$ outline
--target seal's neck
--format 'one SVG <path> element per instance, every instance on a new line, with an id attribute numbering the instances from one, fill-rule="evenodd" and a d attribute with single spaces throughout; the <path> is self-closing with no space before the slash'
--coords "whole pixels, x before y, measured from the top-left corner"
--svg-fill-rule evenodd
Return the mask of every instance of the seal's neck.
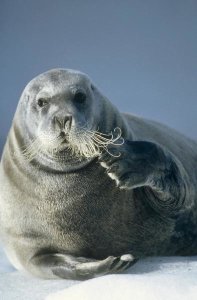
<path id="1" fill-rule="evenodd" d="M 39 165 L 39 168 L 52 173 L 68 173 L 75 172 L 78 170 L 83 168 L 96 159 L 95 157 L 91 158 L 80 158 L 71 156 L 69 152 L 67 151 L 61 151 L 63 152 L 55 156 L 53 154 L 53 156 L 47 153 L 41 153 L 33 160 L 32 160 L 31 164 L 35 165 Z"/>

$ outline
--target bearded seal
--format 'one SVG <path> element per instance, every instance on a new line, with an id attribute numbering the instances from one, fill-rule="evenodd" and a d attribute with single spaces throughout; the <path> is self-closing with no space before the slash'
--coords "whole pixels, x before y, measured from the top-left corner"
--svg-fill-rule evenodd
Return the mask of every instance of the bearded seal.
<path id="1" fill-rule="evenodd" d="M 18 105 L 2 156 L 0 172 L 1 189 L 0 194 L 0 235 L 9 259 L 17 269 L 45 278 L 85 279 L 105 274 L 119 272 L 129 267 L 138 259 L 145 256 L 166 255 L 189 255 L 197 254 L 197 143 L 172 129 L 156 122 L 132 115 L 120 113 L 92 82 L 87 75 L 77 71 L 62 69 L 53 69 L 36 77 L 28 84 L 23 92 Z"/>

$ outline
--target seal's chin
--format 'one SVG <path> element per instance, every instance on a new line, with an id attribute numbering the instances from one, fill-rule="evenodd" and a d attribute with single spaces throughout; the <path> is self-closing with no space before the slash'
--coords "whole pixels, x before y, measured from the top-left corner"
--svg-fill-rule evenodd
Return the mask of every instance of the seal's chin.
<path id="1" fill-rule="evenodd" d="M 64 151 L 66 151 L 67 148 L 68 150 L 69 144 L 68 146 L 68 142 L 62 142 L 60 146 L 59 144 L 58 148 L 56 148 L 52 151 L 54 152 L 49 152 L 48 150 L 48 152 L 52 154 L 52 157 L 53 155 L 55 159 L 55 155 L 56 155 Z"/>

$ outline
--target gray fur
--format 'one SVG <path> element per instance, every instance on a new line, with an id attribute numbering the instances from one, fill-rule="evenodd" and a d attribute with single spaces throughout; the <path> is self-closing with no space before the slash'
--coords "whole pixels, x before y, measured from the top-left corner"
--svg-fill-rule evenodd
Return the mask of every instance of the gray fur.
<path id="1" fill-rule="evenodd" d="M 0 195 L 0 235 L 9 258 L 16 268 L 27 271 L 37 276 L 48 278 L 64 278 L 85 279 L 104 274 L 122 271 L 132 265 L 136 259 L 150 255 L 197 255 L 197 172 L 196 168 L 197 146 L 196 142 L 161 124 L 131 115 L 121 113 L 102 95 L 85 74 L 71 70 L 55 69 L 40 75 L 29 83 L 22 94 L 4 150 L 1 162 L 0 175 L 1 188 Z M 108 134 L 117 127 L 121 128 L 125 143 L 121 145 L 111 145 L 97 157 L 84 158 L 76 156 L 65 148 L 59 153 L 58 159 L 40 150 L 30 161 L 24 155 L 24 150 L 33 138 L 45 131 L 52 139 L 56 133 L 60 133 L 63 120 L 68 123 L 64 116 L 72 116 L 72 127 L 79 128 L 88 125 L 92 129 Z M 82 105 L 73 101 L 76 90 L 82 90 L 86 95 L 86 102 Z M 50 102 L 50 107 L 38 110 L 37 104 L 38 98 L 45 99 Z M 69 128 L 64 124 L 64 130 L 69 135 Z"/>

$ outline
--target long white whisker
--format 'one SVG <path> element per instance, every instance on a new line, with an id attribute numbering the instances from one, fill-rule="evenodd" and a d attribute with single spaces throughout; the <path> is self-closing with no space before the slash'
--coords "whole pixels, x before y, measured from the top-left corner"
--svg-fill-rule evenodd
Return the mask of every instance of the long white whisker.
<path id="1" fill-rule="evenodd" d="M 87 124 L 78 129 L 74 129 L 69 132 L 67 138 L 67 142 L 65 146 L 65 151 L 70 151 L 71 156 L 78 157 L 84 157 L 89 158 L 93 157 L 100 156 L 103 151 L 107 152 L 112 156 L 116 156 L 108 150 L 108 146 L 112 145 L 119 146 L 124 143 L 124 139 L 120 128 L 116 128 L 108 134 L 100 132 L 97 130 L 95 131 L 88 128 Z M 25 158 L 29 161 L 33 159 L 42 152 L 43 153 L 45 152 L 49 154 L 56 160 L 64 160 L 67 154 L 57 154 L 61 151 L 62 139 L 60 136 L 53 136 L 53 138 L 50 134 L 44 133 L 38 137 L 32 140 L 26 147 L 22 152 Z"/>

